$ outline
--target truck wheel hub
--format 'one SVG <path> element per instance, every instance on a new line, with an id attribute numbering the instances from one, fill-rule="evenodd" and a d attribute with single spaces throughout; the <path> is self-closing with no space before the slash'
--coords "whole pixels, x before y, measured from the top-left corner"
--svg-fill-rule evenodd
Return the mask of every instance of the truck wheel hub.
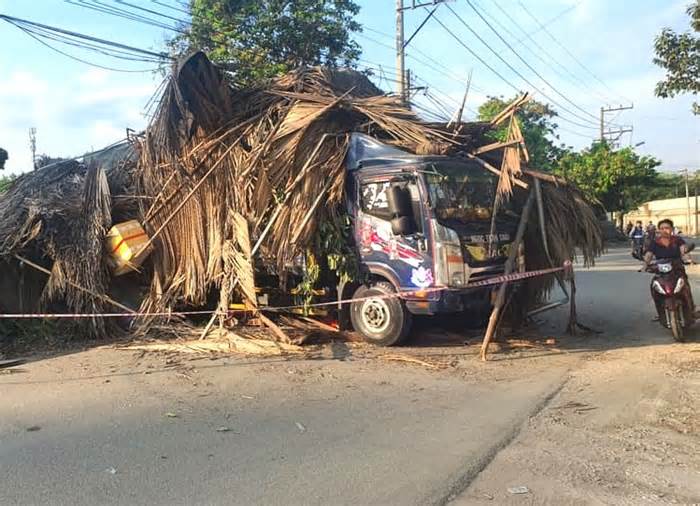
<path id="1" fill-rule="evenodd" d="M 369 299 L 364 302 L 362 308 L 362 320 L 369 330 L 376 332 L 381 332 L 387 328 L 390 320 L 389 313 L 389 308 L 383 299 Z"/>

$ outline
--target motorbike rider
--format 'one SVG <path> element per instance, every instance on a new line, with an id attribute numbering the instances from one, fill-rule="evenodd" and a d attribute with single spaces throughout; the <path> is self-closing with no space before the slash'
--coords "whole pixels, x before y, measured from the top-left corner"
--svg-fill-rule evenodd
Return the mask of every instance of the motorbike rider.
<path id="1" fill-rule="evenodd" d="M 649 223 L 647 226 L 646 231 L 648 238 L 649 242 L 651 242 L 655 240 L 656 234 L 657 231 L 655 226 L 652 221 L 649 221 Z"/>
<path id="2" fill-rule="evenodd" d="M 642 259 L 642 255 L 644 250 L 643 245 L 645 237 L 645 231 L 641 221 L 637 221 L 635 226 L 628 234 L 631 240 L 632 244 L 632 255 L 636 258 L 640 260 Z"/>
<path id="3" fill-rule="evenodd" d="M 672 220 L 668 219 L 662 219 L 657 226 L 658 236 L 650 242 L 646 249 L 644 257 L 645 268 L 648 268 L 651 262 L 654 258 L 658 259 L 681 260 L 688 252 L 688 248 L 686 242 L 680 237 L 674 234 L 674 225 Z M 657 305 L 657 311 L 661 319 L 665 318 L 664 308 Z M 692 293 L 689 288 L 688 293 L 690 298 L 690 307 L 694 308 Z M 683 267 L 683 276 L 688 287 L 689 287 L 687 275 Z"/>

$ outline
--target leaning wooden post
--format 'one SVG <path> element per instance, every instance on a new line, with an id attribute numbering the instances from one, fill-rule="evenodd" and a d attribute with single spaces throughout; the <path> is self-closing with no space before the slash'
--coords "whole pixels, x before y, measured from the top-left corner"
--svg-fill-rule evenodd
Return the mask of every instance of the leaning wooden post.
<path id="1" fill-rule="evenodd" d="M 514 240 L 511 244 L 508 258 L 505 264 L 504 274 L 508 274 L 512 273 L 514 267 L 519 246 L 522 241 L 527 225 L 529 215 L 534 201 L 535 193 L 533 188 L 531 188 L 521 214 L 519 225 Z M 481 349 L 481 359 L 485 361 L 489 344 L 496 330 L 500 314 L 504 304 L 507 282 L 503 282 L 500 286 L 497 295 L 484 337 Z"/>

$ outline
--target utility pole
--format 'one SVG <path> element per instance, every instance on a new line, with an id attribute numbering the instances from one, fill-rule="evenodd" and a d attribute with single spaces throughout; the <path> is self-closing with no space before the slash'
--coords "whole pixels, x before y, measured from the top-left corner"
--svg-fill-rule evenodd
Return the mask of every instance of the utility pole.
<path id="1" fill-rule="evenodd" d="M 405 105 L 407 103 L 405 87 L 405 71 L 404 22 L 404 0 L 397 0 L 396 7 L 396 56 L 397 78 L 397 94 Z"/>
<path id="2" fill-rule="evenodd" d="M 446 127 L 449 128 L 454 121 L 458 129 L 462 122 L 463 113 L 470 88 L 472 77 L 472 72 L 471 68 L 468 77 L 465 92 L 461 103 L 459 108 L 456 112 L 451 118 Z"/>
<path id="3" fill-rule="evenodd" d="M 32 126 L 29 130 L 29 142 L 31 153 L 32 166 L 32 170 L 36 170 L 36 128 Z"/>
<path id="4" fill-rule="evenodd" d="M 410 86 L 407 82 L 407 75 L 405 67 L 405 49 L 432 16 L 440 4 L 450 0 L 434 0 L 421 2 L 417 0 L 410 0 L 410 5 L 405 5 L 404 0 L 396 0 L 396 65 L 397 71 L 396 75 L 397 85 L 396 92 L 406 107 L 410 107 Z M 411 36 L 406 41 L 404 34 L 404 11 L 411 9 L 413 10 L 418 8 L 432 6 L 433 8 Z"/>
<path id="5" fill-rule="evenodd" d="M 694 176 L 694 189 L 695 205 L 694 226 L 695 224 L 694 231 L 694 235 L 697 236 L 698 234 L 698 173 L 696 169 Z"/>
<path id="6" fill-rule="evenodd" d="M 608 107 L 601 107 L 600 112 L 600 141 L 602 142 L 608 139 L 606 136 L 618 134 L 614 140 L 618 139 L 625 133 L 631 133 L 633 128 L 629 127 L 625 127 L 615 130 L 608 130 L 606 133 L 605 126 L 605 114 L 607 113 L 620 111 L 629 110 L 633 109 L 634 105 L 632 103 L 630 106 Z"/>
<path id="7" fill-rule="evenodd" d="M 684 169 L 685 183 L 686 205 L 686 234 L 690 234 L 690 208 L 689 185 L 689 176 L 688 169 Z"/>

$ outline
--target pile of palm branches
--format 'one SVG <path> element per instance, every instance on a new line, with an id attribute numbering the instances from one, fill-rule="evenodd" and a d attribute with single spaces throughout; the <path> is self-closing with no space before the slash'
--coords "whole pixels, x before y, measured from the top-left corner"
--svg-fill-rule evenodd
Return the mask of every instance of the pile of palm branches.
<path id="1" fill-rule="evenodd" d="M 483 135 L 489 124 L 460 124 L 457 129 L 423 122 L 395 98 L 383 95 L 362 73 L 316 67 L 300 69 L 254 89 L 238 89 L 201 53 L 194 54 L 174 68 L 158 100 L 154 116 L 144 134 L 136 138 L 117 161 L 92 159 L 89 163 L 65 162 L 22 176 L 0 199 L 0 259 L 29 256 L 52 271 L 44 291 L 46 299 L 64 298 L 69 308 L 78 312 L 103 312 L 109 292 L 110 281 L 103 238 L 111 223 L 136 218 L 144 225 L 154 249 L 140 277 L 151 286 L 141 305 L 142 312 L 160 312 L 185 307 L 201 307 L 211 303 L 211 293 L 218 293 L 218 306 L 225 310 L 235 294 L 255 306 L 254 274 L 261 269 L 284 280 L 288 265 L 316 241 L 321 224 L 337 221 L 345 189 L 344 161 L 351 132 L 360 132 L 412 153 L 466 155 L 489 142 Z M 573 257 L 579 247 L 588 263 L 601 252 L 602 244 L 597 219 L 576 189 L 551 177 L 541 177 L 551 258 L 556 264 Z M 532 267 L 548 261 L 535 239 L 530 240 Z M 505 176 L 527 181 L 539 175 L 525 171 Z M 529 238 L 539 234 L 534 224 Z M 104 328 L 97 318 L 94 328 Z"/>
<path id="2" fill-rule="evenodd" d="M 106 293 L 110 277 L 104 263 L 104 236 L 112 221 L 111 213 L 112 205 L 105 170 L 96 166 L 88 167 L 75 161 L 68 161 L 20 176 L 0 199 L 0 257 L 10 261 L 5 267 L 16 266 L 28 256 L 50 269 L 40 300 L 32 306 L 39 309 L 52 300 L 63 299 L 70 310 L 102 313 L 104 308 L 101 301 L 88 293 Z M 102 318 L 92 321 L 94 332 L 104 331 Z M 77 290 L 74 286 L 81 286 L 85 290 Z"/>
<path id="3" fill-rule="evenodd" d="M 245 264 L 253 262 L 241 249 L 241 233 L 255 242 L 253 249 L 270 269 L 284 276 L 285 266 L 309 247 L 320 224 L 339 209 L 344 190 L 345 174 L 343 163 L 351 132 L 363 132 L 412 152 L 440 154 L 462 146 L 452 135 L 423 123 L 395 98 L 384 96 L 364 75 L 351 71 L 305 68 L 279 78 L 263 88 L 242 90 L 234 89 L 202 53 L 195 54 L 178 67 L 164 89 L 153 121 L 139 147 L 138 177 L 139 193 L 154 197 L 142 210 L 143 219 L 156 245 L 152 291 L 143 308 L 150 311 L 181 302 L 201 306 L 214 286 L 220 288 L 221 307 L 226 307 L 235 286 L 244 280 Z M 251 287 L 241 286 L 243 293 L 251 293 Z"/>

